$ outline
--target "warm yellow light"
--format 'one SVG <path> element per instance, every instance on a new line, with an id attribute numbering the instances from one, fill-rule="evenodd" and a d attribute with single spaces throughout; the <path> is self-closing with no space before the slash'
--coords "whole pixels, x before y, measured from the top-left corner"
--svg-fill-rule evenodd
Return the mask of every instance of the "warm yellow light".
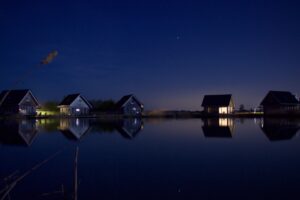
<path id="1" fill-rule="evenodd" d="M 228 122 L 228 118 L 219 118 L 219 126 L 225 126 L 225 127 L 229 125 Z"/>
<path id="2" fill-rule="evenodd" d="M 219 110 L 219 114 L 227 114 L 227 107 L 220 107 Z"/>

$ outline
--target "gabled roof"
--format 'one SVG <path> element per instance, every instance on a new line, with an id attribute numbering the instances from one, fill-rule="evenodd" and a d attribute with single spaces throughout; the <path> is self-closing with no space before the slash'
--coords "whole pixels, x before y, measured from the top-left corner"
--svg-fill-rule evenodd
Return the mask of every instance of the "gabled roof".
<path id="1" fill-rule="evenodd" d="M 217 106 L 229 106 L 230 104 L 230 103 L 232 96 L 231 94 L 226 94 L 222 95 L 205 95 L 202 103 L 202 107 Z"/>
<path id="2" fill-rule="evenodd" d="M 14 106 L 19 104 L 23 99 L 26 95 L 28 93 L 29 93 L 36 104 L 38 105 L 37 99 L 35 98 L 29 89 L 26 89 L 22 90 L 5 90 L 1 92 L 0 97 L 0 106 Z"/>
<path id="3" fill-rule="evenodd" d="M 296 98 L 291 92 L 285 91 L 269 91 L 268 93 L 263 100 L 262 99 L 261 105 L 276 105 L 280 104 L 289 105 L 295 105 L 299 104 L 299 102 Z"/>
<path id="4" fill-rule="evenodd" d="M 118 108 L 120 108 L 131 98 L 132 98 L 136 101 L 139 106 L 140 106 L 144 105 L 132 94 L 128 95 L 126 95 L 121 98 L 116 104 L 117 109 Z"/>
<path id="5" fill-rule="evenodd" d="M 59 105 L 60 106 L 64 106 L 62 105 L 66 106 L 71 105 L 78 96 L 80 96 L 87 105 L 91 108 L 92 108 L 92 106 L 87 99 L 86 99 L 81 95 L 78 93 L 76 94 L 71 94 L 65 97 Z"/>

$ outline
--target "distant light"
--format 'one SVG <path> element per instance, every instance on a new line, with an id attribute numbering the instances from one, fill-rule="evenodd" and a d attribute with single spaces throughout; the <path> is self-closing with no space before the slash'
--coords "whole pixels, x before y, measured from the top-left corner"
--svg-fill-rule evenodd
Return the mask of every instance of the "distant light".
<path id="1" fill-rule="evenodd" d="M 76 112 L 80 112 L 80 109 L 78 108 L 77 107 Z"/>

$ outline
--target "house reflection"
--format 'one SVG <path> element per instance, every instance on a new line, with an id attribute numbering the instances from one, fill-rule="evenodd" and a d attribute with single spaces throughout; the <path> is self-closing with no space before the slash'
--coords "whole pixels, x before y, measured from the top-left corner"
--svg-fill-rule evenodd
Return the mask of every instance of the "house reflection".
<path id="1" fill-rule="evenodd" d="M 137 136 L 139 132 L 143 129 L 143 121 L 139 118 L 126 118 L 121 121 L 117 127 L 118 132 L 125 138 L 130 139 L 132 139 Z"/>
<path id="2" fill-rule="evenodd" d="M 126 118 L 124 119 L 107 119 L 93 120 L 92 119 L 91 124 L 93 131 L 95 131 L 99 133 L 115 133 L 116 131 L 120 133 L 122 137 L 126 138 L 127 139 L 131 139 L 137 136 L 139 132 L 143 129 L 143 121 L 139 118 Z"/>
<path id="3" fill-rule="evenodd" d="M 234 129 L 234 122 L 232 118 L 206 118 L 208 119 L 203 119 L 204 126 L 203 124 L 202 129 L 205 137 L 212 138 L 232 138 L 233 133 Z"/>
<path id="4" fill-rule="evenodd" d="M 299 123 L 300 122 L 294 119 L 271 118 L 264 118 L 261 122 L 261 128 L 264 133 L 270 141 L 274 141 L 287 140 L 291 139 L 295 136 L 297 132 L 300 128 Z"/>
<path id="5" fill-rule="evenodd" d="M 33 119 L 26 119 L 22 120 L 4 120 L 0 121 L 0 144 L 9 145 L 30 146 L 33 142 L 36 137 L 38 132 L 36 128 L 36 121 Z"/>
<path id="6" fill-rule="evenodd" d="M 80 118 L 82 119 L 76 118 L 69 118 L 65 119 L 60 119 L 60 123 L 58 129 L 62 132 L 65 137 L 71 140 L 80 140 L 88 131 L 89 133 L 90 126 L 89 119 Z"/>

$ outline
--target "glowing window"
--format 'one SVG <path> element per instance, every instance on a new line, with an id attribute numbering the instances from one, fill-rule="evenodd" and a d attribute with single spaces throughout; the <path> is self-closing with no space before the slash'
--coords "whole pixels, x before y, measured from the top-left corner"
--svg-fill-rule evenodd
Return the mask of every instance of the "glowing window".
<path id="1" fill-rule="evenodd" d="M 77 107 L 76 112 L 80 112 L 80 109 L 78 108 Z"/>
<path id="2" fill-rule="evenodd" d="M 220 107 L 219 109 L 219 113 L 222 114 L 227 114 L 227 107 Z"/>

